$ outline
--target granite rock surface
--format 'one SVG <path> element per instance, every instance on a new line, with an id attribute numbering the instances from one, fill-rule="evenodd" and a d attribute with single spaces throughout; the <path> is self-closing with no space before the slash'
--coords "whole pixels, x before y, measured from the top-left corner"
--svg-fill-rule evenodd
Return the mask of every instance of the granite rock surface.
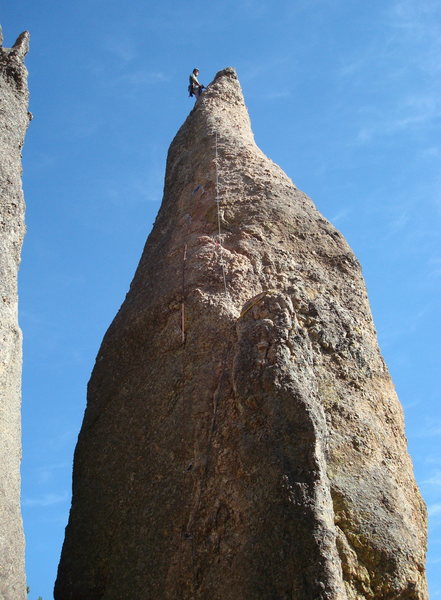
<path id="1" fill-rule="evenodd" d="M 26 592 L 24 562 L 24 540 L 20 504 L 21 420 L 21 388 L 22 342 L 21 333 L 18 323 L 18 311 L 17 276 L 25 227 L 24 222 L 24 204 L 21 181 L 21 150 L 29 121 L 28 104 L 27 73 L 23 60 L 28 50 L 28 32 L 22 33 L 12 48 L 3 48 L 0 29 L 0 288 L 1 292 L 0 307 L 0 527 L 0 599 L 5 600 L 22 600 L 27 597 Z"/>
<path id="2" fill-rule="evenodd" d="M 55 588 L 56 600 L 178 599 L 229 600 L 422 600 L 427 598 L 425 578 L 426 511 L 415 483 L 406 445 L 402 411 L 380 351 L 359 263 L 341 234 L 317 211 L 312 202 L 255 144 L 236 71 L 228 68 L 218 73 L 175 137 L 168 154 L 163 201 L 128 294 L 103 340 L 89 385 L 87 407 L 75 454 L 72 505 Z"/>

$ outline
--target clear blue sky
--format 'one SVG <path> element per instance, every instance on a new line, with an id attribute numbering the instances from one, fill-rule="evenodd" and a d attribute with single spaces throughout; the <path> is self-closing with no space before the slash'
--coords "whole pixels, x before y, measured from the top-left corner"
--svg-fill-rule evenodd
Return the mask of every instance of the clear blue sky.
<path id="1" fill-rule="evenodd" d="M 25 28 L 31 31 L 31 51 L 26 61 L 30 73 L 31 109 L 35 116 L 28 131 L 24 151 L 24 181 L 28 226 L 20 275 L 20 320 L 24 335 L 23 416 L 23 510 L 27 540 L 27 569 L 31 600 L 50 599 L 70 503 L 72 457 L 85 406 L 86 386 L 101 339 L 125 295 L 160 203 L 167 147 L 192 106 L 186 92 L 188 72 L 198 65 L 202 82 L 207 84 L 222 67 L 237 68 L 258 145 L 313 199 L 321 212 L 343 232 L 362 263 L 381 346 L 405 410 L 408 439 L 417 477 L 431 515 L 428 567 L 432 598 L 441 598 L 441 436 L 440 393 L 441 191 L 441 5 L 438 0 L 256 0 L 161 0 L 74 0 L 0 0 L 6 46 Z"/>

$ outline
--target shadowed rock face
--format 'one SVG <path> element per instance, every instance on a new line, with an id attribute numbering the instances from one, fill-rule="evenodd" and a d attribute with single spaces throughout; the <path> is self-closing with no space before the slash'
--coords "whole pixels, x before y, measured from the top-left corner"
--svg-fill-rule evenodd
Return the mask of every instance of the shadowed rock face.
<path id="1" fill-rule="evenodd" d="M 24 232 L 24 203 L 21 182 L 21 150 L 29 120 L 27 109 L 28 104 L 27 73 L 23 60 L 28 50 L 28 32 L 21 34 L 12 49 L 2 47 L 2 37 L 0 28 L 0 287 L 1 291 L 0 310 L 0 596 L 3 600 L 21 600 L 26 598 L 24 563 L 24 543 L 20 504 L 21 419 L 20 414 L 21 391 L 22 340 L 17 318 L 17 275 Z"/>
<path id="2" fill-rule="evenodd" d="M 103 341 L 89 386 L 87 407 L 75 455 L 73 501 L 55 589 L 57 600 L 121 599 L 292 600 L 426 599 L 424 571 L 426 517 L 406 448 L 401 408 L 378 347 L 360 266 L 340 233 L 319 214 L 310 200 L 255 145 L 239 84 L 233 68 L 220 71 L 190 114 L 169 149 L 163 202 L 128 294 Z"/>

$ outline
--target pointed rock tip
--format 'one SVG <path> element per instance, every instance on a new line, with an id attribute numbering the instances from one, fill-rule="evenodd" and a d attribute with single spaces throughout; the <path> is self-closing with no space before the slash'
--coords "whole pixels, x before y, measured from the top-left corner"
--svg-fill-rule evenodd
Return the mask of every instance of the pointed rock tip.
<path id="1" fill-rule="evenodd" d="M 30 35 L 28 31 L 23 31 L 18 37 L 12 48 L 13 51 L 18 57 L 23 58 L 28 53 L 29 49 L 29 43 Z"/>
<path id="2" fill-rule="evenodd" d="M 29 49 L 29 42 L 30 36 L 29 31 L 26 30 L 21 33 L 16 40 L 14 44 L 10 50 L 10 55 L 15 56 L 21 59 L 28 53 Z M 4 44 L 3 30 L 0 24 L 0 48 L 4 48 L 3 42 Z M 8 51 L 10 49 L 6 48 L 4 49 Z"/>
<path id="3" fill-rule="evenodd" d="M 197 138 L 199 148 L 203 139 L 207 139 L 210 145 L 215 131 L 220 138 L 233 139 L 241 138 L 243 142 L 254 144 L 254 137 L 251 130 L 251 124 L 238 77 L 235 68 L 227 67 L 218 72 L 199 98 L 182 126 L 176 135 L 170 147 L 169 155 L 170 165 L 181 154 L 182 144 L 188 144 L 193 135 Z"/>
<path id="4" fill-rule="evenodd" d="M 217 72 L 213 80 L 208 86 L 196 104 L 194 110 L 190 115 L 197 115 L 205 121 L 205 127 L 211 131 L 216 130 L 220 137 L 236 138 L 240 137 L 243 141 L 255 143 L 251 129 L 251 125 L 242 90 L 236 71 L 233 67 L 227 67 Z"/>
<path id="5" fill-rule="evenodd" d="M 234 99 L 240 103 L 244 104 L 243 94 L 236 71 L 233 67 L 227 67 L 217 72 L 214 78 L 208 86 L 206 91 L 202 96 L 202 100 L 212 100 L 216 98 L 230 102 Z"/>
<path id="6" fill-rule="evenodd" d="M 237 74 L 236 70 L 232 67 L 227 67 L 217 72 L 213 80 L 209 85 L 208 88 L 213 87 L 218 89 L 227 88 L 233 89 L 240 90 L 240 94 L 242 94 L 240 83 Z"/>
<path id="7" fill-rule="evenodd" d="M 215 81 L 221 78 L 222 77 L 228 77 L 232 79 L 238 80 L 237 74 L 236 70 L 232 67 L 227 67 L 217 72 L 213 81 Z"/>
<path id="8" fill-rule="evenodd" d="M 11 49 L 13 53 L 18 55 L 22 58 L 29 50 L 29 40 L 30 36 L 29 31 L 26 30 L 20 34 Z M 2 25 L 0 23 L 0 47 L 3 47 L 4 38 Z"/>

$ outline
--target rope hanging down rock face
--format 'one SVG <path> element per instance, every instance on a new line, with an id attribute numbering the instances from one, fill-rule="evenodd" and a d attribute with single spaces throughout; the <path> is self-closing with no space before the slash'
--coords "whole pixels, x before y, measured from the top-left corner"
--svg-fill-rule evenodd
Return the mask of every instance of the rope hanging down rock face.
<path id="1" fill-rule="evenodd" d="M 182 280 L 182 292 L 181 315 L 181 324 L 182 344 L 186 343 L 185 342 L 185 305 L 184 301 L 185 297 L 185 272 L 186 262 L 187 248 L 187 244 L 185 244 L 183 254 Z"/>
<path id="2" fill-rule="evenodd" d="M 218 146 L 218 134 L 216 130 L 215 135 L 215 158 L 214 162 L 215 166 L 215 199 L 217 211 L 217 245 L 219 248 L 219 261 L 222 271 L 225 297 L 228 295 L 224 258 L 224 250 L 222 242 L 222 237 L 220 211 L 220 203 L 221 201 L 219 193 L 219 169 Z M 185 341 L 185 274 L 187 254 L 187 245 L 186 243 L 183 252 L 182 281 L 181 323 L 182 345 Z M 192 192 L 193 195 L 200 190 L 205 191 L 203 186 L 198 184 Z"/>
<path id="3" fill-rule="evenodd" d="M 216 130 L 215 135 L 215 197 L 217 209 L 218 235 L 218 242 L 220 250 L 220 263 L 222 270 L 224 286 L 225 295 L 227 295 L 227 290 L 225 270 L 223 251 L 224 251 L 222 243 L 221 233 L 220 212 L 219 207 L 220 203 L 219 192 L 219 173 L 218 150 L 218 134 Z"/>

